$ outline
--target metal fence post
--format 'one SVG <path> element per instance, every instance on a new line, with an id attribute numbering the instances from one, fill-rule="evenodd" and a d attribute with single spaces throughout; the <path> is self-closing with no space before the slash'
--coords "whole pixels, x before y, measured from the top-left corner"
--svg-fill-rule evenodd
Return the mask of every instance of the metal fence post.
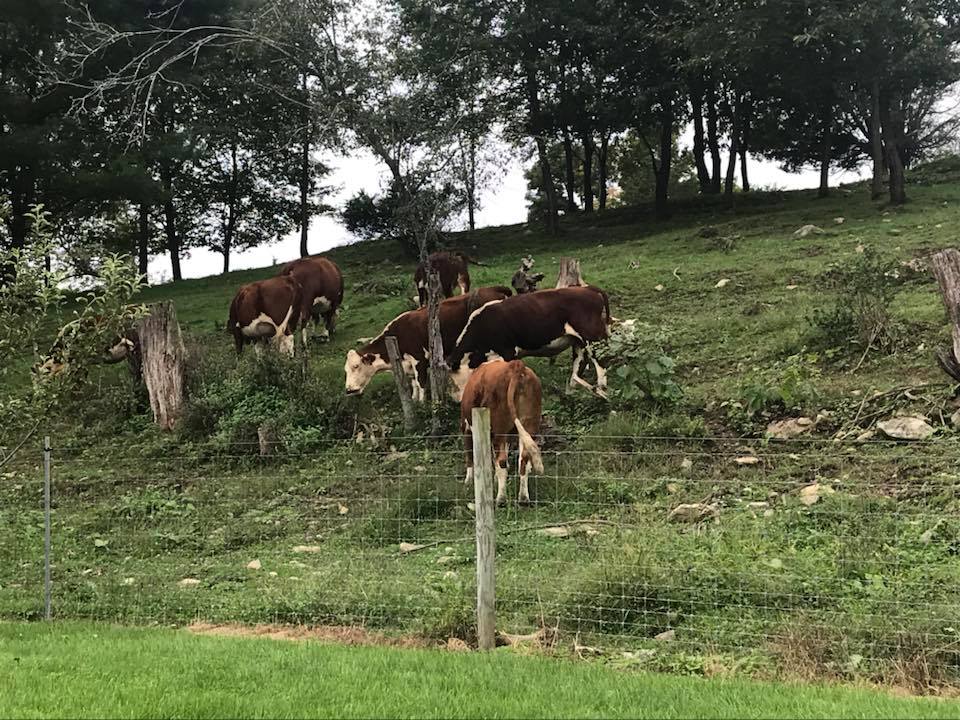
<path id="1" fill-rule="evenodd" d="M 490 414 L 488 408 L 474 408 L 472 412 L 472 440 L 473 444 L 476 533 L 477 617 L 478 646 L 480 650 L 492 650 L 495 646 L 495 540 L 493 482 L 493 462 L 491 444 Z"/>
<path id="2" fill-rule="evenodd" d="M 43 448 L 44 484 L 44 619 L 49 621 L 52 617 L 51 606 L 51 483 L 51 450 L 50 437 L 45 435 Z"/>

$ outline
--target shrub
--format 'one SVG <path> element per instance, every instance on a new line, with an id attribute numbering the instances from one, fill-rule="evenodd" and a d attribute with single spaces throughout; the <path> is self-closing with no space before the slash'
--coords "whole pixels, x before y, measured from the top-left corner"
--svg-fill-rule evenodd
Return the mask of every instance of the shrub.
<path id="1" fill-rule="evenodd" d="M 820 356 L 815 353 L 799 353 L 789 357 L 783 362 L 766 369 L 756 369 L 748 375 L 739 388 L 736 400 L 727 404 L 729 414 L 733 417 L 748 420 L 758 413 L 801 409 L 819 399 L 819 393 L 814 382 L 821 374 L 817 365 Z"/>
<path id="2" fill-rule="evenodd" d="M 615 404 L 622 406 L 633 406 L 643 400 L 648 400 L 659 406 L 668 406 L 678 403 L 683 397 L 682 389 L 676 380 L 676 362 L 666 353 L 667 334 L 649 324 L 633 321 L 629 321 L 616 327 L 607 340 L 596 349 L 597 355 L 606 366 L 619 380 L 611 390 L 610 394 Z"/>
<path id="3" fill-rule="evenodd" d="M 810 320 L 815 330 L 815 336 L 824 346 L 845 349 L 855 345 L 865 351 L 871 348 L 891 351 L 896 345 L 897 333 L 889 311 L 890 305 L 902 282 L 900 264 L 895 260 L 868 248 L 848 261 L 832 266 L 821 278 L 824 288 L 835 291 L 836 297 L 834 304 L 814 310 Z"/>

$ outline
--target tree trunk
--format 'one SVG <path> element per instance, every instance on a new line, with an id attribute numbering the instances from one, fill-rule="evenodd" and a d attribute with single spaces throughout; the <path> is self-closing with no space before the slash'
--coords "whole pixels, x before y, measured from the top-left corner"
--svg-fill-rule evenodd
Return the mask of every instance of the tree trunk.
<path id="1" fill-rule="evenodd" d="M 443 299 L 441 283 L 438 272 L 432 270 L 428 276 L 428 339 L 430 352 L 429 365 L 429 372 L 432 414 L 432 433 L 438 436 L 441 432 L 441 405 L 446 392 L 448 378 L 444 352 L 439 313 L 440 303 Z"/>
<path id="2" fill-rule="evenodd" d="M 391 335 L 385 338 L 385 343 L 401 405 L 404 421 L 404 431 L 410 435 L 415 430 L 416 418 L 409 380 L 403 369 L 396 337 Z"/>
<path id="3" fill-rule="evenodd" d="M 881 124 L 889 174 L 889 194 L 891 204 L 900 205 L 906 202 L 904 165 L 902 157 L 903 137 L 903 116 L 899 98 L 891 98 L 884 93 L 881 97 Z"/>
<path id="4" fill-rule="evenodd" d="M 561 288 L 586 285 L 582 278 L 580 264 L 579 260 L 567 257 L 561 257 L 556 286 L 556 288 Z"/>
<path id="5" fill-rule="evenodd" d="M 227 208 L 228 215 L 224 228 L 224 233 L 222 246 L 223 262 L 223 274 L 228 274 L 231 248 L 236 226 L 238 198 L 238 173 L 237 146 L 235 142 L 231 146 L 231 177 L 228 189 Z"/>
<path id="6" fill-rule="evenodd" d="M 706 194 L 710 193 L 711 180 L 705 157 L 706 149 L 704 134 L 703 101 L 701 88 L 690 85 L 690 96 L 693 118 L 693 153 L 696 166 L 700 194 Z"/>
<path id="7" fill-rule="evenodd" d="M 173 303 L 168 301 L 151 305 L 149 315 L 140 321 L 137 328 L 141 348 L 143 376 L 155 420 L 162 430 L 172 430 L 183 413 L 184 403 L 186 354 Z"/>
<path id="8" fill-rule="evenodd" d="M 719 141 L 719 131 L 718 114 L 715 87 L 712 81 L 707 85 L 705 98 L 707 125 L 707 143 L 711 156 L 712 166 L 709 190 L 710 194 L 720 194 L 722 179 L 722 160 Z"/>
<path id="9" fill-rule="evenodd" d="M 583 206 L 585 214 L 594 212 L 594 193 L 593 189 L 592 164 L 594 146 L 592 138 L 589 132 L 585 131 L 581 135 L 581 141 L 583 149 Z"/>
<path id="10" fill-rule="evenodd" d="M 881 134 L 880 87 L 879 77 L 874 77 L 871 86 L 870 138 L 871 144 L 872 169 L 871 198 L 875 200 L 883 196 L 883 189 L 885 170 L 883 141 Z"/>
<path id="11" fill-rule="evenodd" d="M 659 149 L 659 162 L 655 167 L 656 178 L 655 197 L 655 215 L 659 218 L 668 218 L 668 199 L 673 149 L 674 112 L 673 107 L 673 98 L 666 93 L 661 99 L 661 107 Z"/>
<path id="12" fill-rule="evenodd" d="M 571 214 L 576 212 L 578 208 L 575 198 L 575 180 L 574 169 L 573 148 L 572 139 L 568 127 L 563 127 L 563 142 L 565 161 L 565 181 L 566 203 L 566 213 Z"/>
<path id="13" fill-rule="evenodd" d="M 167 240 L 167 249 L 171 261 L 172 277 L 174 281 L 182 280 L 180 261 L 180 240 L 177 228 L 177 216 L 174 202 L 172 170 L 169 166 L 163 166 L 160 171 L 164 194 L 163 204 L 164 212 L 164 227 Z"/>
<path id="14" fill-rule="evenodd" d="M 302 114 L 303 130 L 303 135 L 301 143 L 301 162 L 299 182 L 300 198 L 299 213 L 300 235 L 300 256 L 305 257 L 309 256 L 308 241 L 308 234 L 310 219 L 309 199 L 310 183 L 310 155 L 312 130 L 308 99 L 307 75 L 305 71 L 301 75 L 301 88 L 303 95 L 304 109 Z"/>
<path id="15" fill-rule="evenodd" d="M 598 205 L 600 211 L 605 210 L 607 199 L 608 156 L 609 142 L 609 132 L 605 130 L 601 135 L 601 139 L 598 159 L 599 167 L 598 192 L 599 190 Z"/>
<path id="16" fill-rule="evenodd" d="M 733 192 L 735 179 L 737 158 L 739 153 L 739 98 L 734 103 L 731 113 L 731 120 L 730 143 L 729 157 L 725 181 L 724 194 L 730 196 Z"/>
<path id="17" fill-rule="evenodd" d="M 148 265 L 149 257 L 149 217 L 150 207 L 146 202 L 140 202 L 139 207 L 137 249 L 138 273 L 141 275 L 143 284 L 147 282 Z"/>
<path id="18" fill-rule="evenodd" d="M 547 201 L 547 225 L 550 233 L 555 235 L 559 233 L 559 227 L 558 206 L 551 168 L 547 151 L 546 142 L 542 133 L 542 113 L 536 79 L 531 68 L 535 62 L 535 58 L 526 58 L 526 90 L 528 106 L 530 127 L 536 143 L 545 196 Z"/>
<path id="19" fill-rule="evenodd" d="M 742 192 L 750 192 L 750 187 L 748 173 L 747 158 L 747 154 L 749 146 L 750 114 L 751 110 L 748 101 L 744 100 L 741 104 L 740 136 L 738 146 L 738 153 L 740 162 L 741 184 L 741 188 Z"/>
<path id="20" fill-rule="evenodd" d="M 936 356 L 941 368 L 956 382 L 960 382 L 960 251 L 949 247 L 930 256 L 931 267 L 938 282 L 940 291 L 951 325 L 952 347 L 936 351 Z"/>
<path id="21" fill-rule="evenodd" d="M 476 229 L 475 217 L 477 201 L 476 200 L 476 139 L 472 132 L 468 139 L 468 166 L 467 170 L 468 178 L 467 196 L 468 202 L 468 227 L 471 232 Z"/>

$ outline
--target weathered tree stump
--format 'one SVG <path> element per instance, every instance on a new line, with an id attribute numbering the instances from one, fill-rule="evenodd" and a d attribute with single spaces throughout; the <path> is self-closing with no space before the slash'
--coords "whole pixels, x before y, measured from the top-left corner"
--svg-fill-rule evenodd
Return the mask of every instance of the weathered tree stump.
<path id="1" fill-rule="evenodd" d="M 429 372 L 432 412 L 432 432 L 436 435 L 440 434 L 442 419 L 440 413 L 440 409 L 446 390 L 448 379 L 447 369 L 445 361 L 439 314 L 439 305 L 443 298 L 439 274 L 433 269 L 428 276 L 428 341 L 430 353 L 429 364 Z"/>
<path id="2" fill-rule="evenodd" d="M 259 426 L 257 430 L 259 449 L 259 455 L 262 457 L 267 457 L 273 454 L 277 443 L 277 434 L 275 429 L 270 423 L 266 423 Z"/>
<path id="3" fill-rule="evenodd" d="M 561 257 L 556 288 L 561 288 L 587 285 L 582 279 L 579 260 L 573 258 Z"/>
<path id="4" fill-rule="evenodd" d="M 936 350 L 936 356 L 940 367 L 955 381 L 960 382 L 960 250 L 949 248 L 932 255 L 930 259 L 932 269 L 939 284 L 940 291 L 952 328 L 952 347 Z"/>
<path id="5" fill-rule="evenodd" d="M 141 348 L 143 377 L 156 423 L 164 430 L 172 430 L 182 414 L 184 404 L 186 352 L 172 301 L 150 305 L 150 313 L 139 322 L 137 329 Z"/>

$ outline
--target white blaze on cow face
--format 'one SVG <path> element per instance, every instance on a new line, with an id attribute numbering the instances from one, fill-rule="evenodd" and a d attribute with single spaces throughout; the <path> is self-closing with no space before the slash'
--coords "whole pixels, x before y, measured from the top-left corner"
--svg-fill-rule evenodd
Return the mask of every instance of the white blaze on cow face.
<path id="1" fill-rule="evenodd" d="M 350 350 L 347 354 L 345 365 L 345 390 L 348 395 L 362 393 L 366 386 L 377 373 L 389 369 L 389 363 L 381 357 L 380 353 L 366 353 L 362 355 L 355 350 Z"/>

